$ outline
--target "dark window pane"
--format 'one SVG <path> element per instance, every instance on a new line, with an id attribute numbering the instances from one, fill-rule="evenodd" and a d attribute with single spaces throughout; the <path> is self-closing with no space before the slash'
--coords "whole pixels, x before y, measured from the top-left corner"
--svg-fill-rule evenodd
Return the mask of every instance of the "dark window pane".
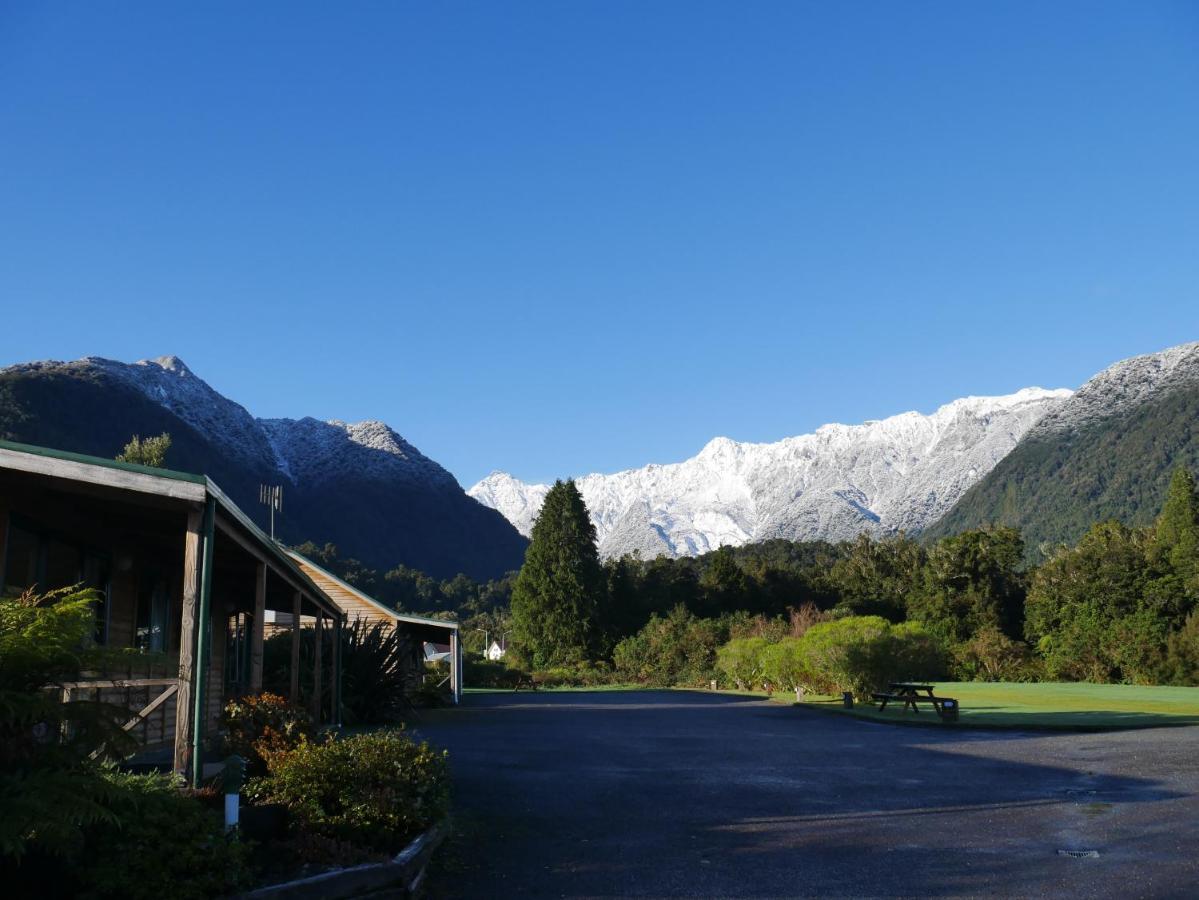
<path id="1" fill-rule="evenodd" d="M 39 576 L 41 557 L 39 538 L 35 534 L 16 526 L 9 528 L 4 588 L 7 593 L 19 593 L 38 584 L 40 580 Z"/>
<path id="2" fill-rule="evenodd" d="M 79 547 L 50 539 L 46 544 L 45 579 L 44 590 L 53 590 L 77 585 L 82 579 L 82 556 Z"/>
<path id="3" fill-rule="evenodd" d="M 84 585 L 97 591 L 99 598 L 95 608 L 96 622 L 94 637 L 97 644 L 107 645 L 111 610 L 109 603 L 110 577 L 110 565 L 107 557 L 90 553 L 84 558 Z"/>
<path id="4" fill-rule="evenodd" d="M 139 649 L 156 652 L 165 651 L 167 626 L 169 610 L 169 595 L 165 580 L 158 578 L 148 578 L 143 583 L 143 587 L 139 593 L 135 637 L 135 646 Z"/>

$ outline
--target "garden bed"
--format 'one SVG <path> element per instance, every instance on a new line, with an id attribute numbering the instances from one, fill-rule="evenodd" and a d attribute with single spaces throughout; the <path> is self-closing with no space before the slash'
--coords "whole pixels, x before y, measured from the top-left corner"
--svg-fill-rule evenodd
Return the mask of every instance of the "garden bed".
<path id="1" fill-rule="evenodd" d="M 404 849 L 387 861 L 341 868 L 294 880 L 265 886 L 240 895 L 245 900 L 306 900 L 310 898 L 345 898 L 385 891 L 392 896 L 414 896 L 419 889 L 432 855 L 448 833 L 448 824 L 442 820 L 412 840 Z"/>

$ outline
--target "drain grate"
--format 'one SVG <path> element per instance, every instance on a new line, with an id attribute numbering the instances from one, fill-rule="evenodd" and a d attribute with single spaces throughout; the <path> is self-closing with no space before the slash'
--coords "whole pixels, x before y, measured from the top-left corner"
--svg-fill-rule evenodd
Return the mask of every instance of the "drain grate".
<path id="1" fill-rule="evenodd" d="M 1098 850 L 1090 849 L 1057 849 L 1057 855 L 1072 858 L 1098 858 L 1100 854 Z"/>

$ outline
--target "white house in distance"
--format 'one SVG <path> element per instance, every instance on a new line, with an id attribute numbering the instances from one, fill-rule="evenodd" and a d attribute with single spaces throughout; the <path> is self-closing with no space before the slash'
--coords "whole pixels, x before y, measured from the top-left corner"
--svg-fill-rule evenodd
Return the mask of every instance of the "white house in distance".
<path id="1" fill-rule="evenodd" d="M 450 659 L 452 655 L 450 645 L 431 641 L 425 641 L 423 645 L 425 662 L 437 662 L 446 661 Z"/>
<path id="2" fill-rule="evenodd" d="M 501 646 L 499 642 L 492 641 L 485 654 L 486 658 L 492 661 L 497 661 L 503 658 L 506 652 L 506 648 Z"/>

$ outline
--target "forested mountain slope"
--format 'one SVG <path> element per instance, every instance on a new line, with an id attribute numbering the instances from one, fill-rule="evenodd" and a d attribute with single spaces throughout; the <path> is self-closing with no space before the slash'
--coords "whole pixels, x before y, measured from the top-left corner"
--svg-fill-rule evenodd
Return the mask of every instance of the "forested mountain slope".
<path id="1" fill-rule="evenodd" d="M 954 507 L 924 534 L 930 539 L 992 523 L 1019 526 L 1031 551 L 1045 544 L 1074 543 L 1095 522 L 1113 517 L 1131 525 L 1148 524 L 1161 507 L 1173 470 L 1180 465 L 1199 470 L 1199 342 L 1119 362 L 1093 377 L 1068 400 L 1043 418 L 992 471 L 966 492 Z"/>

